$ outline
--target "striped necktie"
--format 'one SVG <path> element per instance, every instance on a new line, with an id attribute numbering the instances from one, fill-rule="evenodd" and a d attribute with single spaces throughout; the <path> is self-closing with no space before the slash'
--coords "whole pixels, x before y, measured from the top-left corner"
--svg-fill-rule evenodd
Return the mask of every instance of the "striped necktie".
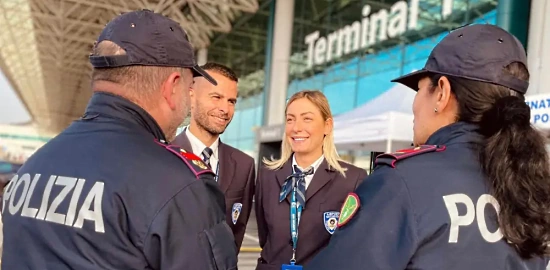
<path id="1" fill-rule="evenodd" d="M 213 150 L 211 148 L 207 147 L 202 151 L 203 160 L 209 167 L 210 165 L 210 159 L 213 153 Z"/>
<path id="2" fill-rule="evenodd" d="M 302 172 L 295 164 L 294 166 L 294 170 L 293 174 L 288 177 L 287 178 L 284 183 L 281 190 L 280 195 L 279 201 L 281 202 L 285 199 L 295 186 L 297 187 L 296 198 L 299 204 L 305 209 L 305 193 L 306 195 L 305 177 L 308 175 L 312 175 L 314 172 L 314 168 L 310 166 Z"/>

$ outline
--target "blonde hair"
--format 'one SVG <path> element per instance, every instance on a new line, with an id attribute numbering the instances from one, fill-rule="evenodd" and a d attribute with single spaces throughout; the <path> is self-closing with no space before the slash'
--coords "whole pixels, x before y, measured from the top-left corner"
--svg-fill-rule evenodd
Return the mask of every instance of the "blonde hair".
<path id="1" fill-rule="evenodd" d="M 295 93 L 288 101 L 285 110 L 285 115 L 289 105 L 293 102 L 299 99 L 305 98 L 314 104 L 320 111 L 324 121 L 332 118 L 332 115 L 328 101 L 324 94 L 317 90 L 306 90 Z M 323 138 L 323 155 L 327 162 L 330 168 L 336 170 L 344 176 L 347 169 L 342 167 L 338 161 L 343 161 L 339 155 L 334 144 L 333 129 Z M 263 161 L 267 168 L 274 170 L 280 169 L 291 157 L 293 153 L 291 146 L 285 133 L 282 138 L 281 153 L 281 158 L 277 159 L 270 158 L 272 159 L 263 158 Z"/>

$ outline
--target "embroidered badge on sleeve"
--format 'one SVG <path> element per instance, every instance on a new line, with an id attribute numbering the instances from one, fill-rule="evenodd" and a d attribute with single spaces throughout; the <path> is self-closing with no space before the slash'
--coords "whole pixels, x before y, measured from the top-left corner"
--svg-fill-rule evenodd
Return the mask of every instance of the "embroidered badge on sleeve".
<path id="1" fill-rule="evenodd" d="M 205 174 L 210 174 L 215 177 L 214 172 L 202 161 L 200 157 L 192 153 L 189 153 L 177 146 L 173 145 L 162 144 L 157 142 L 157 143 L 165 148 L 180 158 L 186 164 L 196 177 L 198 179 L 200 175 Z"/>
<path id="2" fill-rule="evenodd" d="M 351 192 L 353 193 L 349 193 L 340 211 L 340 214 L 338 222 L 338 228 L 342 227 L 350 221 L 356 213 L 360 206 L 360 202 L 359 198 L 356 193 Z"/>

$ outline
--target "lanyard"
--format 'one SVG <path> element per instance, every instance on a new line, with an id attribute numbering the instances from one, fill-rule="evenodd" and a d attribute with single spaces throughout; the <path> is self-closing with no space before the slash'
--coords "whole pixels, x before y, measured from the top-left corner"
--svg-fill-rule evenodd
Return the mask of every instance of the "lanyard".
<path id="1" fill-rule="evenodd" d="M 298 228 L 299 222 L 301 217 L 302 207 L 300 204 L 299 207 L 297 201 L 296 197 L 296 193 L 298 181 L 296 181 L 296 183 L 292 188 L 291 202 L 290 209 L 290 223 L 291 233 L 293 244 L 293 253 L 291 261 L 293 265 L 296 261 L 295 256 L 298 238 Z"/>
<path id="2" fill-rule="evenodd" d="M 219 169 L 220 163 L 219 165 L 219 160 L 217 163 L 215 175 L 215 181 L 218 182 Z"/>

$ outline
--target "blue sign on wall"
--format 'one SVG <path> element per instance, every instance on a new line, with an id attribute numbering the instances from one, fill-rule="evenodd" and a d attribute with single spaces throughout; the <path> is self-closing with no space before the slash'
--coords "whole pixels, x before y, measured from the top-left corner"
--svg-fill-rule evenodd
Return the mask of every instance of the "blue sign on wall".
<path id="1" fill-rule="evenodd" d="M 530 107 L 531 111 L 531 123 L 539 127 L 546 128 L 550 128 L 550 94 L 539 94 L 541 95 L 526 96 L 526 104 Z"/>

